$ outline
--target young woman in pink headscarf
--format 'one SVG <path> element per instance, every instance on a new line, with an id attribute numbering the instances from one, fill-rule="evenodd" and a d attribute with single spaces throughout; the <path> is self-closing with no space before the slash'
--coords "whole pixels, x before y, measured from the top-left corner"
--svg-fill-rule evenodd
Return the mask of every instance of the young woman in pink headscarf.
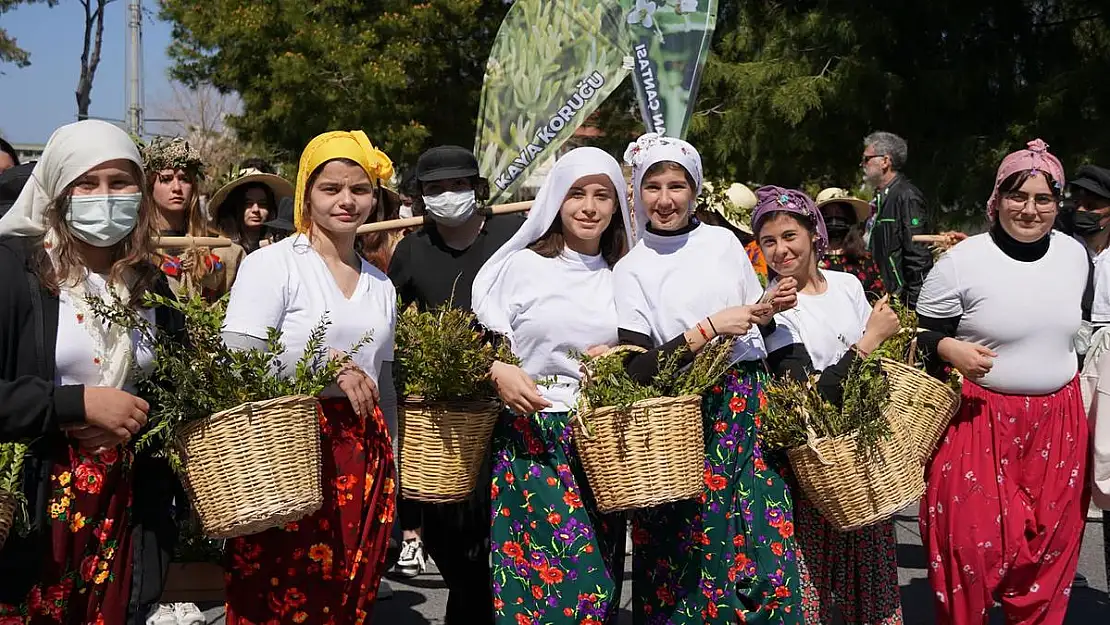
<path id="1" fill-rule="evenodd" d="M 1065 179 L 1062 165 L 1039 139 L 1002 160 L 988 205 L 991 231 L 967 239 L 941 257 L 925 281 L 917 306 L 923 332 L 920 343 L 928 353 L 957 368 L 964 376 L 962 404 L 926 470 L 927 488 L 919 518 L 939 623 L 984 624 L 996 597 L 1001 601 L 1008 623 L 1063 624 L 1079 553 L 1089 496 L 1087 488 L 1088 432 L 1077 375 L 1077 360 L 1071 339 L 1080 327 L 1082 298 L 1088 279 L 1088 261 L 1082 244 L 1052 228 Z"/>

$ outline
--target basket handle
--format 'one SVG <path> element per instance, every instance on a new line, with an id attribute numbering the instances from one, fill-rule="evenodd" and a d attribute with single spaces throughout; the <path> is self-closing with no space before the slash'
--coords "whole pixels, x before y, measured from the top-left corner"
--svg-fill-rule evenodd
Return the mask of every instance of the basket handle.
<path id="1" fill-rule="evenodd" d="M 831 466 L 835 463 L 828 462 L 817 448 L 817 443 L 819 439 L 811 424 L 810 414 L 808 410 L 803 407 L 802 412 L 806 427 L 807 439 L 806 445 L 812 451 L 819 462 L 825 466 Z"/>
<path id="2" fill-rule="evenodd" d="M 918 334 L 916 332 L 909 345 L 909 352 L 906 358 L 906 364 L 912 367 L 916 367 L 916 361 L 918 338 Z"/>

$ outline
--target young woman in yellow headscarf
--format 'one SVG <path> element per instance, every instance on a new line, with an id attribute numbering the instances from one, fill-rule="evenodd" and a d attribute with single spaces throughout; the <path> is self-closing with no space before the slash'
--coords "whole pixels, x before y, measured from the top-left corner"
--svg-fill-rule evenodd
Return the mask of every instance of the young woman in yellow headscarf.
<path id="1" fill-rule="evenodd" d="M 232 625 L 263 622 L 360 624 L 368 621 L 384 566 L 394 509 L 395 472 L 390 438 L 378 402 L 378 382 L 383 364 L 392 361 L 396 315 L 396 291 L 387 277 L 355 252 L 356 230 L 372 212 L 379 183 L 392 175 L 392 162 L 359 131 L 325 133 L 310 141 L 300 160 L 294 206 L 296 234 L 245 258 L 230 296 L 223 337 L 232 348 L 263 348 L 269 327 L 280 329 L 285 350 L 282 362 L 294 362 L 300 357 L 312 329 L 328 315 L 327 347 L 337 352 L 347 352 L 369 332 L 373 341 L 362 347 L 321 399 L 324 504 L 317 513 L 281 528 L 227 542 L 227 622 Z"/>

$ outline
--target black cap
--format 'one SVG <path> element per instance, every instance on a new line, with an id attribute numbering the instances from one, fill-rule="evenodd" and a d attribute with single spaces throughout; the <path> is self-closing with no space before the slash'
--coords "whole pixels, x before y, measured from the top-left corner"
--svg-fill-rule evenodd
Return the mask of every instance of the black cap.
<path id="1" fill-rule="evenodd" d="M 1074 179 L 1069 182 L 1070 186 L 1082 189 L 1092 194 L 1103 198 L 1110 199 L 1110 170 L 1100 167 L 1092 165 L 1083 165 L 1078 170 Z"/>
<path id="2" fill-rule="evenodd" d="M 6 212 L 15 202 L 24 187 L 30 179 L 35 163 L 29 162 L 8 169 L 0 174 L 0 215 Z"/>
<path id="3" fill-rule="evenodd" d="M 479 175 L 477 159 L 471 151 L 462 147 L 449 145 L 436 147 L 428 150 L 421 155 L 417 161 L 415 175 L 416 179 L 421 182 L 435 181 L 456 178 L 471 178 Z"/>
<path id="4" fill-rule="evenodd" d="M 280 231 L 291 232 L 295 230 L 294 219 L 294 202 L 292 197 L 282 197 L 279 201 L 277 210 L 275 216 L 263 224 L 267 228 Z"/>

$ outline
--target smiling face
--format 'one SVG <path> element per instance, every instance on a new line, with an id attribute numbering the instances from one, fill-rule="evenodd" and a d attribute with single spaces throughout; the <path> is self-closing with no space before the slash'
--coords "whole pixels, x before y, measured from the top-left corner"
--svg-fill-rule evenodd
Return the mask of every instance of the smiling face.
<path id="1" fill-rule="evenodd" d="M 319 169 L 312 186 L 309 190 L 309 208 L 311 220 L 314 226 L 336 233 L 352 233 L 364 222 L 375 207 L 375 187 L 366 172 L 357 164 L 340 160 L 334 160 L 328 162 Z"/>
<path id="2" fill-rule="evenodd" d="M 195 186 L 193 181 L 184 170 L 165 169 L 154 174 L 152 192 L 155 203 L 160 211 L 173 212 L 185 211 L 194 197 Z"/>
<path id="3" fill-rule="evenodd" d="M 695 197 L 695 190 L 686 172 L 682 167 L 672 163 L 665 163 L 666 166 L 653 173 L 650 169 L 641 182 L 640 197 L 652 226 L 659 231 L 676 231 L 689 224 L 691 211 Z"/>
<path id="4" fill-rule="evenodd" d="M 1057 212 L 1058 200 L 1044 175 L 1040 173 L 1031 174 L 1016 190 L 1000 191 L 1000 195 L 997 214 L 1001 226 L 1009 235 L 1018 241 L 1028 243 L 1040 240 L 1052 229 Z M 1007 186 L 1004 180 L 1002 188 Z"/>
<path id="5" fill-rule="evenodd" d="M 268 219 L 272 208 L 269 204 L 269 199 L 265 189 L 260 186 L 252 186 L 244 192 L 244 201 L 243 226 L 249 229 L 255 229 L 261 227 L 264 222 Z"/>
<path id="6" fill-rule="evenodd" d="M 576 249 L 580 243 L 586 243 L 590 247 L 595 247 L 610 224 L 617 207 L 616 192 L 610 179 L 604 173 L 579 178 L 569 189 L 560 209 L 560 216 L 563 233 L 568 245 Z"/>
<path id="7" fill-rule="evenodd" d="M 816 263 L 816 254 L 815 247 L 816 235 L 810 232 L 799 220 L 789 213 L 780 211 L 772 213 L 762 221 L 759 227 L 758 239 L 761 250 L 769 265 L 778 274 L 785 277 L 797 277 L 807 274 Z"/>

